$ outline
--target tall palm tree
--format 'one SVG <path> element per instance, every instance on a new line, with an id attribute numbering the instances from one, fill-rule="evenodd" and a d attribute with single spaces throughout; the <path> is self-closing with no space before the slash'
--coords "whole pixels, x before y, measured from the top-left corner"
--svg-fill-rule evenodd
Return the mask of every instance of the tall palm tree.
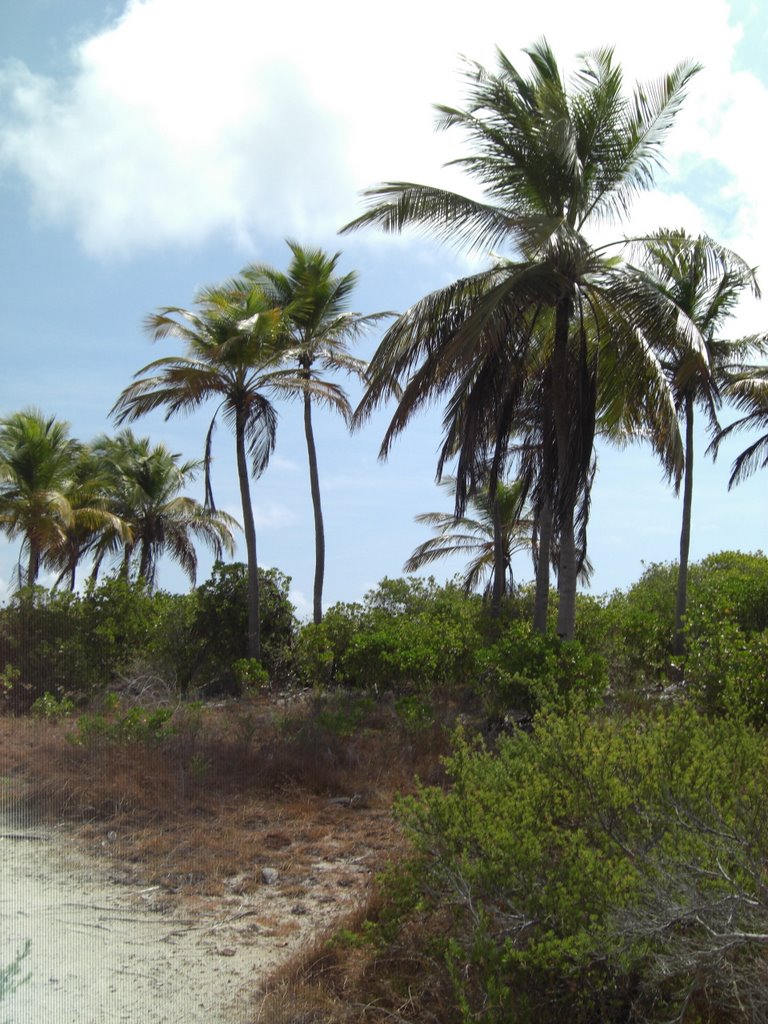
<path id="1" fill-rule="evenodd" d="M 468 66 L 469 102 L 466 110 L 439 106 L 439 128 L 461 127 L 468 135 L 475 152 L 457 161 L 486 191 L 482 200 L 423 185 L 399 182 L 381 185 L 366 192 L 370 208 L 343 230 L 374 224 L 393 232 L 412 224 L 469 249 L 491 251 L 505 245 L 513 249 L 511 257 L 497 257 L 491 267 L 420 299 L 387 330 L 369 368 L 370 385 L 359 410 L 361 420 L 386 398 L 398 396 L 398 405 L 381 447 L 381 456 L 419 408 L 439 395 L 448 394 L 438 478 L 446 460 L 457 454 L 457 515 L 482 479 L 483 467 L 492 462 L 492 489 L 514 434 L 533 347 L 546 344 L 543 400 L 547 409 L 542 479 L 548 482 L 548 500 L 559 545 L 559 634 L 573 636 L 579 553 L 576 513 L 592 470 L 599 386 L 607 404 L 610 383 L 617 395 L 628 380 L 642 380 L 657 442 L 672 459 L 676 426 L 672 397 L 649 341 L 669 319 L 668 304 L 587 240 L 586 231 L 596 222 L 627 213 L 634 195 L 651 184 L 661 145 L 697 66 L 685 63 L 657 83 L 637 88 L 631 99 L 622 95 L 622 74 L 609 49 L 584 56 L 569 93 L 549 46 L 543 40 L 527 51 L 533 71 L 526 79 L 499 50 L 495 75 L 476 63 Z M 699 345 L 696 330 L 685 324 L 688 344 Z"/>
<path id="2" fill-rule="evenodd" d="M 313 592 L 313 616 L 316 623 L 322 620 L 322 600 L 325 566 L 325 538 L 316 447 L 312 419 L 313 382 L 327 383 L 321 375 L 341 370 L 363 380 L 367 363 L 349 353 L 349 344 L 359 338 L 367 328 L 386 314 L 361 315 L 348 310 L 349 299 L 358 279 L 355 272 L 337 276 L 336 267 L 341 253 L 330 255 L 320 249 L 306 248 L 292 241 L 287 241 L 293 257 L 286 272 L 282 272 L 266 264 L 250 264 L 242 273 L 244 280 L 262 288 L 271 303 L 283 310 L 289 346 L 283 357 L 295 365 L 306 384 L 303 394 L 304 427 L 307 449 L 315 532 L 315 570 Z M 326 401 L 349 423 L 352 411 L 346 394 L 339 387 L 326 390 Z"/>
<path id="3" fill-rule="evenodd" d="M 728 485 L 729 490 L 759 468 L 768 468 L 768 367 L 760 366 L 734 373 L 727 378 L 723 387 L 723 394 L 743 416 L 718 431 L 710 447 L 711 452 L 716 456 L 722 441 L 733 434 L 745 430 L 756 429 L 765 431 L 734 460 Z"/>
<path id="4" fill-rule="evenodd" d="M 271 305 L 262 289 L 255 286 L 246 292 L 231 285 L 203 289 L 196 298 L 197 311 L 168 306 L 147 317 L 144 325 L 155 340 L 171 337 L 183 341 L 185 355 L 154 360 L 136 373 L 137 380 L 123 391 L 112 409 L 119 424 L 136 418 L 158 408 L 166 408 L 166 417 L 191 412 L 210 400 L 218 402 L 208 430 L 205 447 L 206 504 L 215 508 L 210 479 L 210 461 L 213 433 L 219 411 L 234 433 L 248 567 L 248 657 L 261 657 L 258 570 L 255 527 L 249 484 L 249 470 L 257 480 L 266 467 L 275 444 L 277 413 L 268 395 L 297 396 L 307 387 L 294 371 L 279 369 L 285 350 L 282 311 Z M 313 382 L 313 393 L 326 401 L 333 388 Z"/>
<path id="5" fill-rule="evenodd" d="M 108 522 L 117 530 L 119 526 L 97 501 L 88 501 L 92 495 L 78 472 L 84 446 L 69 436 L 69 424 L 31 408 L 4 418 L 0 423 L 0 527 L 11 539 L 21 536 L 22 546 L 18 569 L 19 585 L 34 586 L 45 559 L 55 563 L 72 530 L 77 528 L 90 529 Z M 26 553 L 26 569 L 21 565 Z"/>
<path id="6" fill-rule="evenodd" d="M 204 466 L 202 460 L 181 462 L 179 454 L 172 453 L 162 444 L 152 445 L 149 438 L 137 438 L 128 428 L 113 436 L 103 435 L 94 442 L 91 450 L 102 465 L 111 509 L 129 529 L 128 537 L 112 531 L 102 531 L 94 546 L 96 572 L 105 555 L 121 553 L 126 572 L 132 560 L 138 561 L 138 577 L 146 581 L 150 588 L 155 586 L 159 558 L 166 553 L 179 564 L 193 585 L 196 579 L 197 559 L 194 541 L 200 540 L 211 549 L 218 561 L 224 552 L 233 554 L 235 545 L 232 529 L 238 525 L 228 513 L 207 508 L 193 498 L 179 494 Z"/>
<path id="7" fill-rule="evenodd" d="M 456 517 L 452 514 L 432 512 L 416 516 L 416 521 L 432 527 L 437 534 L 418 546 L 404 565 L 404 571 L 413 572 L 432 562 L 457 555 L 464 555 L 470 558 L 464 573 L 463 584 L 467 591 L 474 590 L 486 577 L 485 595 L 491 597 L 496 611 L 505 594 L 513 589 L 512 556 L 520 550 L 531 549 L 533 521 L 525 505 L 523 486 L 518 480 L 509 484 L 498 481 L 494 497 L 487 488 L 478 491 L 468 500 L 475 516 Z M 455 494 L 455 480 L 448 476 L 442 483 Z"/>
<path id="8" fill-rule="evenodd" d="M 671 381 L 679 414 L 684 427 L 684 465 L 682 517 L 673 652 L 679 656 L 684 650 L 684 620 L 687 604 L 687 586 L 692 514 L 694 448 L 694 413 L 697 405 L 704 411 L 711 433 L 719 431 L 717 413 L 722 401 L 724 387 L 734 375 L 747 372 L 746 360 L 768 353 L 768 336 L 757 336 L 729 341 L 716 336 L 746 289 L 759 298 L 759 290 L 754 271 L 738 255 L 704 235 L 694 238 L 682 230 L 657 232 L 643 241 L 643 265 L 651 284 L 673 302 L 680 314 L 696 325 L 705 345 L 707 362 L 692 357 L 688 350 L 674 349 L 664 360 L 664 367 Z"/>

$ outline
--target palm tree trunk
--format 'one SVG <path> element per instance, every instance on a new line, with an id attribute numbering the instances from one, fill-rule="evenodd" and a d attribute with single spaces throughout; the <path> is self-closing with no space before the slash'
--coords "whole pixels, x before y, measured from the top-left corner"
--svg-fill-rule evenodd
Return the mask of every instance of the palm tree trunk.
<path id="1" fill-rule="evenodd" d="M 29 544 L 28 567 L 27 572 L 26 585 L 30 587 L 35 585 L 39 573 L 40 559 L 40 554 L 38 546 L 30 539 Z"/>
<path id="2" fill-rule="evenodd" d="M 248 628 L 246 649 L 248 658 L 260 659 L 261 654 L 260 637 L 260 607 L 255 525 L 250 494 L 248 467 L 245 450 L 245 434 L 243 413 L 238 409 L 236 416 L 236 437 L 237 463 L 243 518 L 243 528 L 246 541 L 247 559 Z"/>
<path id="3" fill-rule="evenodd" d="M 501 518 L 501 512 L 497 494 L 493 500 L 493 580 L 491 612 L 494 618 L 500 616 L 502 599 L 505 591 L 506 563 Z"/>
<path id="4" fill-rule="evenodd" d="M 693 466 L 694 443 L 693 437 L 694 412 L 692 395 L 688 392 L 685 396 L 685 457 L 682 523 L 680 539 L 680 552 L 677 587 L 674 636 L 672 649 L 675 656 L 684 654 L 685 643 L 683 621 L 687 606 L 687 589 L 692 510 Z"/>
<path id="5" fill-rule="evenodd" d="M 552 511 L 550 503 L 546 501 L 540 509 L 538 527 L 538 559 L 536 567 L 536 578 L 533 623 L 533 629 L 542 635 L 546 633 L 547 627 L 548 607 L 550 584 L 550 559 L 552 528 Z"/>
<path id="6" fill-rule="evenodd" d="M 304 392 L 304 423 L 308 457 L 311 493 L 314 517 L 315 535 L 315 570 L 313 594 L 313 621 L 319 624 L 322 620 L 322 598 L 324 578 L 325 552 L 324 528 L 321 504 L 317 458 L 311 415 L 311 397 L 308 391 Z M 304 375 L 308 378 L 308 372 Z"/>
<path id="7" fill-rule="evenodd" d="M 575 631 L 575 600 L 578 568 L 577 563 L 574 527 L 577 492 L 578 468 L 572 465 L 574 454 L 569 443 L 574 426 L 569 391 L 568 356 L 568 339 L 572 307 L 570 298 L 566 297 L 558 303 L 556 310 L 555 335 L 552 359 L 552 391 L 557 457 L 557 516 L 559 543 L 559 558 L 558 581 L 559 596 L 557 632 L 561 638 L 572 639 Z"/>
<path id="8" fill-rule="evenodd" d="M 148 579 L 150 568 L 150 557 L 151 559 L 150 544 L 145 540 L 142 542 L 141 551 L 139 573 L 139 577 L 141 580 L 148 581 Z"/>
<path id="9" fill-rule="evenodd" d="M 559 598 L 557 626 L 557 634 L 563 639 L 573 639 L 575 628 L 576 597 L 578 568 L 573 517 L 561 523 L 558 583 Z"/>

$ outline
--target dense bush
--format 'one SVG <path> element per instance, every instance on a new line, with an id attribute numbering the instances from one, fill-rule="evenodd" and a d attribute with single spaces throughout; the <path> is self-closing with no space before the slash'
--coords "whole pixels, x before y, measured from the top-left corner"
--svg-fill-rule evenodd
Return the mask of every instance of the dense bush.
<path id="1" fill-rule="evenodd" d="M 736 719 L 709 720 L 684 706 L 657 717 L 631 720 L 592 719 L 583 711 L 540 718 L 534 733 L 501 740 L 496 754 L 460 738 L 447 765 L 453 785 L 447 790 L 428 788 L 401 802 L 399 811 L 418 852 L 411 869 L 411 905 L 440 914 L 442 958 L 455 984 L 457 1019 L 488 1024 L 520 1022 L 602 1022 L 763 1020 L 768 1009 L 768 967 L 763 954 L 768 935 L 768 890 L 763 867 L 768 835 L 768 800 L 763 781 L 768 762 L 768 739 Z"/>
<path id="2" fill-rule="evenodd" d="M 768 662 L 766 658 L 768 619 L 768 559 L 761 553 L 721 552 L 690 566 L 686 623 L 686 656 L 672 659 L 677 566 L 673 563 L 649 565 L 636 583 L 625 592 L 618 591 L 603 600 L 579 595 L 577 636 L 589 650 L 599 652 L 607 661 L 609 679 L 615 692 L 649 690 L 668 684 L 671 678 L 684 681 L 688 692 L 710 712 L 723 713 L 741 702 L 743 711 L 753 710 L 755 722 L 765 720 L 768 691 Z"/>
<path id="3" fill-rule="evenodd" d="M 607 678 L 604 659 L 598 654 L 588 653 L 579 641 L 562 641 L 555 636 L 535 634 L 528 623 L 513 621 L 505 627 L 496 641 L 479 649 L 475 656 L 477 687 L 491 716 L 497 718 L 512 709 L 531 713 L 544 706 L 566 706 L 574 699 L 595 706 L 601 702 L 607 688 Z"/>
<path id="4" fill-rule="evenodd" d="M 299 669 L 305 681 L 312 685 L 336 685 L 368 688 L 379 691 L 398 691 L 414 687 L 440 690 L 452 685 L 471 682 L 474 671 L 474 656 L 483 639 L 483 602 L 478 596 L 469 596 L 452 583 L 439 588 L 434 579 L 409 578 L 397 580 L 385 579 L 359 603 L 336 605 L 329 609 L 321 623 L 303 628 L 298 647 Z"/>
<path id="5" fill-rule="evenodd" d="M 242 673 L 234 664 L 247 658 L 247 567 L 241 563 L 224 564 L 219 562 L 214 565 L 210 578 L 192 594 L 193 609 L 190 622 L 185 665 L 185 684 L 213 692 L 239 693 L 243 686 Z M 290 579 L 278 569 L 259 569 L 261 642 L 262 652 L 261 661 L 272 679 L 282 683 L 290 677 L 292 670 L 292 647 L 297 627 L 294 608 L 289 599 Z"/>
<path id="6" fill-rule="evenodd" d="M 242 666 L 236 664 L 246 655 L 246 574 L 244 565 L 215 565 L 210 579 L 189 595 L 173 595 L 160 591 L 151 593 L 142 581 L 129 581 L 122 577 L 109 578 L 81 595 L 38 587 L 20 592 L 0 612 L 0 698 L 7 709 L 22 711 L 47 694 L 59 697 L 66 694 L 84 700 L 109 689 L 132 687 L 139 697 L 142 685 L 156 684 L 185 691 L 192 687 L 215 692 L 239 692 L 243 685 Z M 288 671 L 295 628 L 294 610 L 288 598 L 289 578 L 271 568 L 260 573 L 263 662 L 268 672 L 277 676 Z"/>
<path id="7" fill-rule="evenodd" d="M 507 601 L 500 618 L 492 618 L 488 605 L 478 595 L 469 595 L 453 583 L 439 588 L 433 579 L 410 578 L 396 580 L 386 579 L 360 603 L 336 605 L 328 610 L 322 624 L 305 626 L 297 644 L 298 668 L 305 681 L 313 685 L 359 687 L 381 692 L 429 694 L 436 698 L 449 695 L 479 698 L 487 718 L 502 721 L 508 711 L 533 712 L 545 703 L 567 700 L 571 691 L 598 703 L 607 687 L 604 660 L 597 654 L 587 653 L 579 642 L 563 642 L 554 636 L 543 637 L 533 633 L 530 624 L 521 620 L 516 600 Z"/>
<path id="8" fill-rule="evenodd" d="M 16 710 L 25 709 L 46 692 L 87 697 L 112 685 L 122 674 L 131 672 L 139 660 L 151 659 L 158 672 L 171 672 L 175 652 L 173 638 L 184 632 L 187 598 L 160 592 L 151 595 L 142 581 L 133 583 L 119 577 L 108 579 L 81 595 L 36 587 L 19 593 L 0 612 L 0 665 L 10 685 L 6 687 L 6 703 Z"/>

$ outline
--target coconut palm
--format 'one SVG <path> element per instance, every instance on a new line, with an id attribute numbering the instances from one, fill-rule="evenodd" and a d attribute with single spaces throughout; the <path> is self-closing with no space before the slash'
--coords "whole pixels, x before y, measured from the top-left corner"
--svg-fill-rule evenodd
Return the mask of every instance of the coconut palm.
<path id="1" fill-rule="evenodd" d="M 43 561 L 55 564 L 73 529 L 88 530 L 108 523 L 117 530 L 120 526 L 92 495 L 80 472 L 83 446 L 69 435 L 69 424 L 34 409 L 27 409 L 0 420 L 0 527 L 11 539 L 22 537 L 22 547 L 18 568 L 19 586 L 36 584 Z M 26 568 L 21 567 L 26 553 Z"/>
<path id="2" fill-rule="evenodd" d="M 439 128 L 461 127 L 468 135 L 475 152 L 456 162 L 483 186 L 484 199 L 471 198 L 438 188 L 404 182 L 383 184 L 366 192 L 370 208 L 343 230 L 375 224 L 390 232 L 414 225 L 470 250 L 512 249 L 511 257 L 497 256 L 490 268 L 464 278 L 419 300 L 387 330 L 369 368 L 370 384 L 357 415 L 360 420 L 393 395 L 399 402 L 380 449 L 382 457 L 416 412 L 439 396 L 448 395 L 438 478 L 446 461 L 457 455 L 457 515 L 478 485 L 490 461 L 492 490 L 516 432 L 530 364 L 543 361 L 547 436 L 542 455 L 542 473 L 559 547 L 559 635 L 573 636 L 579 555 L 576 514 L 592 471 L 595 428 L 600 410 L 618 404 L 624 386 L 642 384 L 654 441 L 674 461 L 677 430 L 673 398 L 649 339 L 670 322 L 669 303 L 586 239 L 590 225 L 627 213 L 634 195 L 651 184 L 661 145 L 696 66 L 683 63 L 658 83 L 637 88 L 631 100 L 622 95 L 622 75 L 609 49 L 583 57 L 569 92 L 549 46 L 543 41 L 528 50 L 533 72 L 526 79 L 499 50 L 497 74 L 473 63 L 468 68 L 469 102 L 466 110 L 439 106 Z M 701 347 L 696 329 L 687 323 L 683 327 L 688 345 Z M 543 344 L 544 353 L 532 361 L 532 351 Z"/>
<path id="3" fill-rule="evenodd" d="M 416 521 L 432 527 L 437 534 L 418 546 L 404 565 L 404 572 L 414 572 L 432 562 L 461 554 L 470 558 L 464 573 L 463 584 L 468 592 L 487 580 L 484 593 L 493 599 L 493 606 L 497 611 L 502 598 L 513 590 L 512 557 L 516 552 L 531 548 L 533 521 L 525 505 L 522 485 L 518 480 L 509 484 L 498 481 L 493 498 L 487 488 L 477 491 L 467 502 L 474 512 L 473 517 L 434 512 L 416 516 Z M 455 495 L 455 479 L 446 476 L 442 484 Z"/>
<path id="4" fill-rule="evenodd" d="M 657 232 L 643 241 L 643 264 L 652 286 L 658 289 L 698 328 L 706 348 L 707 362 L 692 357 L 687 350 L 674 349 L 664 360 L 664 367 L 671 381 L 679 414 L 684 427 L 684 465 L 682 517 L 673 652 L 680 655 L 684 648 L 683 622 L 687 605 L 687 585 L 692 513 L 694 447 L 694 416 L 696 405 L 704 411 L 709 429 L 715 435 L 719 429 L 717 413 L 722 403 L 723 389 L 734 375 L 747 373 L 746 360 L 768 353 L 768 336 L 757 336 L 731 341 L 716 337 L 745 290 L 760 296 L 755 273 L 738 255 L 703 235 L 693 239 L 683 230 Z"/>
<path id="5" fill-rule="evenodd" d="M 768 468 L 768 367 L 762 366 L 729 375 L 723 386 L 723 394 L 739 412 L 744 413 L 737 420 L 719 430 L 710 448 L 716 456 L 721 442 L 737 432 L 754 429 L 766 431 L 733 460 L 728 486 L 729 490 L 759 468 Z"/>
<path id="6" fill-rule="evenodd" d="M 94 454 L 89 445 L 81 445 L 80 452 L 73 468 L 73 492 L 76 503 L 76 513 L 64 529 L 59 542 L 46 550 L 43 560 L 46 567 L 58 573 L 54 588 L 66 581 L 71 592 L 75 590 L 77 569 L 81 563 L 105 537 L 115 538 L 116 542 L 128 543 L 132 536 L 130 526 L 114 511 L 111 490 L 111 482 L 105 474 L 103 461 Z M 92 510 L 92 515 L 84 516 L 79 511 L 80 507 Z"/>
<path id="7" fill-rule="evenodd" d="M 266 468 L 275 445 L 277 414 L 269 396 L 299 396 L 307 386 L 294 371 L 279 369 L 286 348 L 282 311 L 273 306 L 258 286 L 246 291 L 230 286 L 203 289 L 196 298 L 197 311 L 168 306 L 147 317 L 144 325 L 155 340 L 171 337 L 183 341 L 185 355 L 159 359 L 138 370 L 136 381 L 123 391 L 112 409 L 119 423 L 134 419 L 153 410 L 166 408 L 166 419 L 178 413 L 190 413 L 210 400 L 218 401 L 205 441 L 206 505 L 215 509 L 210 474 L 210 461 L 213 433 L 219 411 L 234 434 L 248 566 L 248 657 L 261 657 L 258 570 L 255 527 L 249 484 L 249 470 L 256 480 Z M 312 382 L 313 395 L 331 402 L 335 387 Z"/>
<path id="8" fill-rule="evenodd" d="M 360 337 L 369 326 L 386 314 L 361 315 L 347 310 L 349 300 L 358 276 L 353 272 L 338 276 L 335 271 L 341 253 L 330 255 L 319 249 L 305 248 L 292 241 L 287 241 L 293 257 L 286 272 L 281 272 L 266 264 L 250 264 L 242 273 L 244 280 L 262 288 L 271 303 L 283 310 L 289 346 L 284 359 L 293 362 L 307 386 L 303 393 L 304 426 L 307 449 L 315 532 L 315 570 L 313 592 L 313 616 L 316 623 L 322 620 L 322 599 L 325 565 L 325 538 L 320 491 L 317 455 L 312 418 L 313 383 L 324 383 L 323 374 L 342 371 L 363 380 L 367 363 L 349 353 L 349 344 Z M 347 395 L 340 389 L 326 391 L 328 403 L 349 423 L 351 410 Z"/>
<path id="9" fill-rule="evenodd" d="M 149 438 L 137 438 L 129 428 L 114 436 L 102 435 L 93 443 L 92 452 L 102 465 L 111 509 L 128 527 L 128 536 L 112 531 L 102 531 L 94 545 L 96 573 L 105 556 L 122 554 L 123 569 L 127 572 L 132 561 L 137 562 L 137 575 L 153 588 L 156 581 L 158 561 L 165 554 L 179 564 L 193 585 L 196 581 L 197 557 L 194 541 L 200 541 L 210 548 L 218 561 L 225 551 L 232 556 L 235 546 L 232 530 L 239 525 L 227 513 L 207 508 L 195 499 L 180 493 L 197 475 L 203 467 L 202 460 L 181 462 L 179 454 L 172 453 L 162 444 L 152 445 Z"/>

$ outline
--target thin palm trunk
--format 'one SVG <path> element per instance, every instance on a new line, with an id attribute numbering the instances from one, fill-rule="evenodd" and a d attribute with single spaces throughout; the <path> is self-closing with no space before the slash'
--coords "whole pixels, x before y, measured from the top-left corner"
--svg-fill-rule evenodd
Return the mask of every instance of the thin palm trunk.
<path id="1" fill-rule="evenodd" d="M 29 543 L 29 550 L 26 586 L 34 586 L 38 578 L 40 562 L 40 552 L 38 547 L 30 538 Z"/>
<path id="2" fill-rule="evenodd" d="M 569 327 L 572 313 L 572 302 L 567 296 L 559 302 L 556 310 L 555 335 L 552 363 L 552 393 L 557 455 L 557 513 L 559 548 L 558 588 L 559 594 L 557 633 L 563 639 L 573 639 L 575 627 L 575 600 L 578 569 L 574 525 L 576 501 L 576 468 L 569 464 L 573 456 L 569 443 L 572 426 L 572 411 L 569 399 L 568 346 Z"/>
<path id="3" fill-rule="evenodd" d="M 151 551 L 149 543 L 146 540 L 142 542 L 139 572 L 139 578 L 145 581 L 147 581 L 149 577 L 151 564 Z"/>
<path id="4" fill-rule="evenodd" d="M 304 421 L 309 467 L 311 493 L 314 517 L 315 537 L 315 570 L 313 594 L 313 618 L 315 623 L 320 623 L 323 615 L 322 604 L 322 598 L 324 578 L 325 548 L 324 528 L 321 503 L 317 457 L 311 415 L 311 397 L 308 391 L 304 392 Z"/>
<path id="5" fill-rule="evenodd" d="M 679 656 L 684 653 L 685 643 L 683 623 L 687 605 L 687 588 L 692 509 L 694 439 L 693 435 L 694 417 L 693 396 L 689 393 L 685 393 L 685 462 L 683 492 L 683 508 L 680 541 L 680 550 L 675 615 L 675 627 L 673 643 L 673 654 Z"/>
<path id="6" fill-rule="evenodd" d="M 248 612 L 247 657 L 259 659 L 261 655 L 260 638 L 260 608 L 255 526 L 250 493 L 248 468 L 245 449 L 245 429 L 243 413 L 238 409 L 236 417 L 236 436 L 237 462 L 243 517 L 243 528 L 246 540 L 248 579 Z"/>
<path id="7" fill-rule="evenodd" d="M 497 494 L 493 500 L 492 508 L 493 514 L 493 577 L 492 600 L 492 615 L 496 617 L 500 616 L 502 599 L 505 592 L 506 561 L 502 528 L 501 513 Z"/>
<path id="8" fill-rule="evenodd" d="M 549 501 L 545 501 L 539 514 L 538 531 L 538 558 L 536 568 L 535 595 L 534 603 L 533 630 L 541 635 L 546 634 L 550 585 L 550 558 L 552 531 L 552 510 Z"/>

